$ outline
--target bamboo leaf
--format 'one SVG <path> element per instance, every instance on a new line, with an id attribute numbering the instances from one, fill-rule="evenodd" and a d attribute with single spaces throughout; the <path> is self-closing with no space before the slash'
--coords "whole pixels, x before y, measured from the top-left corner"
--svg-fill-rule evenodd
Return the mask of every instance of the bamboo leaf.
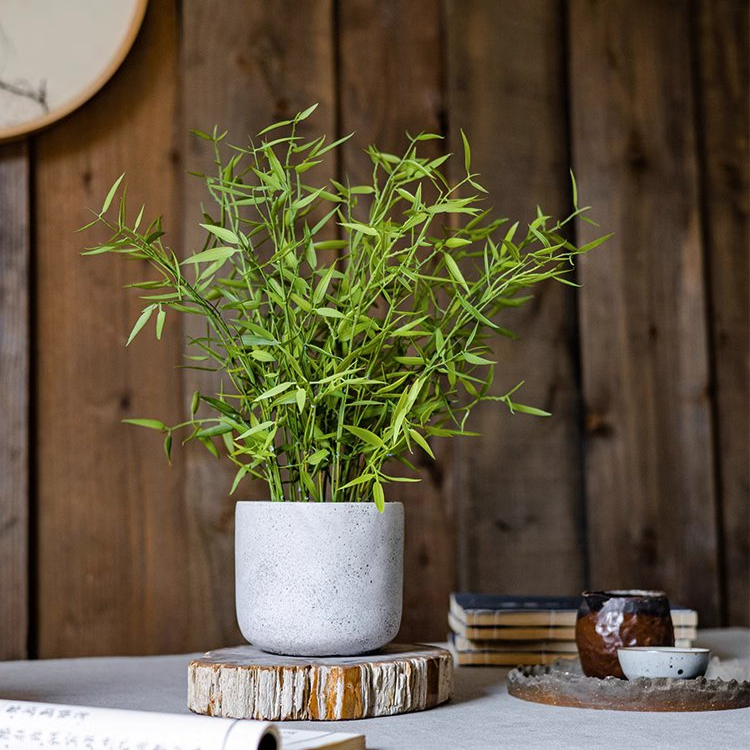
<path id="1" fill-rule="evenodd" d="M 339 226 L 349 229 L 353 231 L 357 231 L 367 235 L 377 237 L 379 236 L 377 230 L 372 227 L 356 222 L 340 222 Z"/>
<path id="2" fill-rule="evenodd" d="M 431 458 L 435 459 L 435 456 L 429 444 L 421 434 L 417 430 L 410 428 L 408 432 L 411 437 Z"/>
<path id="3" fill-rule="evenodd" d="M 247 469 L 245 466 L 241 466 L 237 471 L 234 478 L 229 494 L 232 496 L 239 485 L 240 481 L 245 477 L 247 473 Z"/>
<path id="4" fill-rule="evenodd" d="M 123 419 L 122 422 L 124 423 L 143 427 L 156 430 L 163 431 L 168 429 L 166 425 L 159 420 L 153 419 L 133 418 L 131 419 Z"/>
<path id="5" fill-rule="evenodd" d="M 470 352 L 465 352 L 462 356 L 465 361 L 471 364 L 478 365 L 490 365 L 497 364 L 493 361 L 485 358 L 474 354 Z"/>
<path id="6" fill-rule="evenodd" d="M 250 352 L 250 356 L 257 361 L 264 362 L 275 362 L 276 358 L 270 353 L 264 350 L 260 349 L 254 349 Z"/>
<path id="7" fill-rule="evenodd" d="M 372 490 L 373 498 L 378 511 L 383 512 L 385 500 L 384 499 L 384 491 L 381 483 L 377 479 L 373 483 Z"/>
<path id="8" fill-rule="evenodd" d="M 460 133 L 463 145 L 464 153 L 464 165 L 466 173 L 468 174 L 470 173 L 471 159 L 471 151 L 469 143 L 467 138 L 463 130 L 461 128 Z"/>
<path id="9" fill-rule="evenodd" d="M 346 319 L 346 316 L 339 311 L 335 309 L 327 307 L 319 307 L 315 308 L 315 312 L 322 317 L 340 319 Z"/>
<path id="10" fill-rule="evenodd" d="M 239 244 L 239 237 L 232 231 L 220 226 L 209 224 L 201 223 L 200 226 L 219 239 L 223 242 L 229 243 L 234 245 Z"/>
<path id="11" fill-rule="evenodd" d="M 299 412 L 303 414 L 305 406 L 307 395 L 304 389 L 301 388 L 296 391 L 295 397 Z"/>
<path id="12" fill-rule="evenodd" d="M 365 473 L 356 477 L 352 480 L 338 488 L 339 490 L 343 490 L 351 488 L 355 486 L 369 482 L 376 478 L 374 474 L 370 473 Z"/>
<path id="13" fill-rule="evenodd" d="M 157 340 L 161 339 L 162 334 L 166 318 L 166 311 L 159 305 L 159 310 L 157 314 L 155 330 Z"/>
<path id="14" fill-rule="evenodd" d="M 233 427 L 227 424 L 219 424 L 214 426 L 199 430 L 195 437 L 202 438 L 206 438 L 223 435 L 232 431 Z"/>
<path id="15" fill-rule="evenodd" d="M 458 283 L 469 293 L 469 287 L 463 275 L 454 259 L 448 254 L 444 252 L 443 257 L 447 268 L 452 278 Z"/>
<path id="16" fill-rule="evenodd" d="M 263 393 L 255 399 L 255 402 L 266 400 L 274 397 L 284 392 L 295 383 L 292 381 L 285 381 L 271 388 Z"/>
<path id="17" fill-rule="evenodd" d="M 319 465 L 327 456 L 329 452 L 325 449 L 319 449 L 309 456 L 307 460 L 308 464 L 315 466 Z"/>
<path id="18" fill-rule="evenodd" d="M 384 448 L 385 446 L 382 440 L 376 434 L 365 428 L 348 425 L 342 425 L 346 430 L 357 437 L 364 442 L 377 448 Z"/>
<path id="19" fill-rule="evenodd" d="M 153 304 L 148 306 L 144 309 L 134 325 L 126 342 L 126 346 L 128 346 L 139 332 L 143 328 L 150 318 L 156 306 Z"/>
<path id="20" fill-rule="evenodd" d="M 105 214 L 109 208 L 116 193 L 121 183 L 125 176 L 125 173 L 122 173 L 117 179 L 110 189 L 106 196 L 101 209 L 100 214 L 101 215 Z"/>
<path id="21" fill-rule="evenodd" d="M 236 440 L 242 440 L 257 434 L 264 431 L 268 430 L 273 427 L 275 423 L 272 421 L 264 421 L 250 428 L 237 436 Z"/>
<path id="22" fill-rule="evenodd" d="M 191 264 L 196 265 L 202 263 L 220 261 L 224 261 L 239 251 L 238 247 L 213 247 L 193 255 L 182 261 L 181 265 Z"/>

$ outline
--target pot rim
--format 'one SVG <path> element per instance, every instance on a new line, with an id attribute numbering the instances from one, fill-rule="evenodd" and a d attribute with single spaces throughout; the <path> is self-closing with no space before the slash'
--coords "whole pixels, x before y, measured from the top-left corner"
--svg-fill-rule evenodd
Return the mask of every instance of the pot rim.
<path id="1" fill-rule="evenodd" d="M 375 507 L 375 501 L 344 502 L 340 501 L 280 501 L 258 500 L 238 500 L 235 505 L 276 506 L 315 507 L 357 506 L 355 507 Z M 403 503 L 399 501 L 385 501 L 385 507 L 394 506 L 399 506 L 403 507 Z"/>

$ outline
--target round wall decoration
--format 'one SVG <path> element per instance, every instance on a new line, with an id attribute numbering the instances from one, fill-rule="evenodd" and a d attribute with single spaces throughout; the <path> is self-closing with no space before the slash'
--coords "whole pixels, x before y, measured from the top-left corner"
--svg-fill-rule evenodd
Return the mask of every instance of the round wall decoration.
<path id="1" fill-rule="evenodd" d="M 3 0 L 0 4 L 0 140 L 7 140 L 25 135 L 55 122 L 83 104 L 103 86 L 119 67 L 133 44 L 144 16 L 148 0 Z"/>

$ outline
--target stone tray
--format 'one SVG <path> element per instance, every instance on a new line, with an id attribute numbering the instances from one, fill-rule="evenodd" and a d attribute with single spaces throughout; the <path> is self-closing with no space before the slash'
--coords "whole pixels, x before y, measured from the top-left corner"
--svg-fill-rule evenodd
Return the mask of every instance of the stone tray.
<path id="1" fill-rule="evenodd" d="M 397 714 L 427 709 L 449 700 L 453 686 L 453 665 L 451 653 L 443 649 L 417 644 L 403 645 L 391 644 L 376 653 L 349 657 L 292 657 L 269 654 L 249 645 L 211 651 L 190 663 L 188 669 L 188 708 L 195 713 L 217 716 L 275 721 L 292 720 L 327 720 L 356 719 Z"/>
<path id="2" fill-rule="evenodd" d="M 507 679 L 509 694 L 517 698 L 542 704 L 583 708 L 628 711 L 703 711 L 745 708 L 750 706 L 750 680 L 725 680 L 721 678 L 681 680 L 670 678 L 642 678 L 627 680 L 611 677 L 604 679 L 588 677 L 582 674 L 579 663 L 528 667 L 518 667 L 510 672 Z"/>

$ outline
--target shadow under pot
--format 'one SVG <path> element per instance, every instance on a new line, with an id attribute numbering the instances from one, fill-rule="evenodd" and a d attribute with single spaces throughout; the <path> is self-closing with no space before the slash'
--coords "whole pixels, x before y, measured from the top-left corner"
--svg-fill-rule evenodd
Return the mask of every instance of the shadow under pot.
<path id="1" fill-rule="evenodd" d="M 618 660 L 617 648 L 631 646 L 674 646 L 674 632 L 669 602 L 665 593 L 661 591 L 631 590 L 615 590 L 613 591 L 585 592 L 578 612 L 576 626 L 576 642 L 583 671 L 589 677 L 604 678 L 610 676 L 625 678 Z"/>

